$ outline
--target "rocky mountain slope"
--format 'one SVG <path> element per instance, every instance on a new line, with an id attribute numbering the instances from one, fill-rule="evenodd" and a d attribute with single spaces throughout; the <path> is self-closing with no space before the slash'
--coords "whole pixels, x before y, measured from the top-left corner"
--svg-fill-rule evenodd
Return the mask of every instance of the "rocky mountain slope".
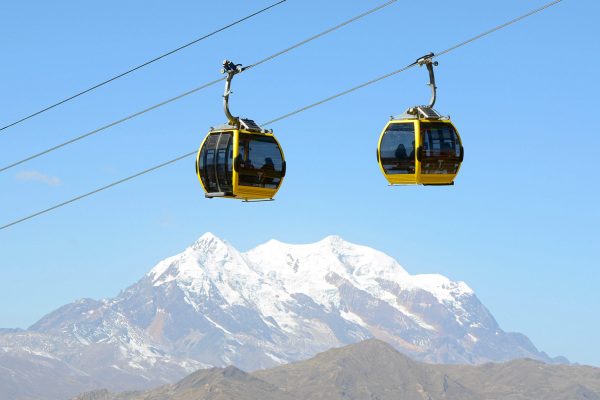
<path id="1" fill-rule="evenodd" d="M 526 357 L 547 362 L 557 362 L 538 350 L 524 335 L 504 332 L 466 284 L 452 281 L 440 275 L 410 275 L 392 258 L 374 249 L 349 243 L 334 235 L 314 244 L 290 245 L 273 240 L 243 254 L 226 242 L 208 233 L 180 254 L 161 261 L 140 280 L 112 299 L 96 300 L 85 299 L 66 305 L 47 315 L 25 331 L 5 330 L 0 333 L 0 370 L 7 371 L 2 377 L 7 383 L 0 386 L 0 394 L 15 387 L 15 382 L 54 380 L 57 394 L 78 393 L 83 388 L 103 387 L 112 390 L 125 390 L 151 387 L 174 381 L 193 371 L 211 366 L 220 367 L 231 365 L 250 371 L 308 358 L 322 351 L 371 338 L 378 338 L 416 359 L 431 362 L 473 364 L 504 361 Z M 17 398 L 57 399 L 34 383 L 24 388 Z M 52 378 L 57 369 L 64 370 L 64 380 Z"/>
<path id="2" fill-rule="evenodd" d="M 600 369 L 590 367 L 550 365 L 531 360 L 521 360 L 498 364 L 486 364 L 479 366 L 463 366 L 419 363 L 401 354 L 387 344 L 378 340 L 372 339 L 360 343 L 324 352 L 309 360 L 290 364 L 249 374 L 233 367 L 211 369 L 197 372 L 175 384 L 144 392 L 113 394 L 105 390 L 88 393 L 78 396 L 75 400 L 252 400 L 276 399 L 285 400 L 345 400 L 350 399 L 405 400 L 479 400 L 484 399 L 507 400 L 600 400 Z"/>

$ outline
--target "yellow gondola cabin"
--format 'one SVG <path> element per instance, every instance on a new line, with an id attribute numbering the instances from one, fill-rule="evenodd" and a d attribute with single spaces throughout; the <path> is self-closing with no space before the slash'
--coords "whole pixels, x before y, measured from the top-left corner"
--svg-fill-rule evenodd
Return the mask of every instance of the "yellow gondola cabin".
<path id="1" fill-rule="evenodd" d="M 443 117 L 432 108 L 436 100 L 436 89 L 433 68 L 437 63 L 432 62 L 433 53 L 415 61 L 420 65 L 426 65 L 429 71 L 430 83 L 432 90 L 432 97 L 429 105 L 412 107 L 399 117 L 392 118 L 385 126 L 380 136 L 377 149 L 377 161 L 387 181 L 392 185 L 453 185 L 464 157 L 464 149 L 458 132 L 448 117 Z"/>
<path id="2" fill-rule="evenodd" d="M 223 72 L 228 73 L 224 98 L 224 105 L 225 113 L 229 121 L 227 125 L 212 128 L 202 143 L 198 152 L 196 162 L 196 173 L 207 198 L 213 198 L 217 197 L 238 199 L 247 201 L 270 200 L 275 196 L 283 180 L 286 170 L 286 164 L 282 150 L 272 131 L 263 130 L 252 120 L 233 117 L 229 111 L 228 106 L 231 79 L 236 74 L 243 71 L 242 67 L 225 60 Z"/>
<path id="3" fill-rule="evenodd" d="M 416 115 L 405 114 L 401 117 L 390 120 L 384 129 L 380 137 L 378 146 L 377 157 L 382 172 L 390 184 L 395 185 L 421 184 L 426 185 L 449 185 L 453 184 L 464 156 L 464 150 L 458 133 L 451 121 L 440 117 L 432 117 L 431 109 L 428 118 L 420 118 Z M 420 115 L 423 111 L 417 111 Z"/>

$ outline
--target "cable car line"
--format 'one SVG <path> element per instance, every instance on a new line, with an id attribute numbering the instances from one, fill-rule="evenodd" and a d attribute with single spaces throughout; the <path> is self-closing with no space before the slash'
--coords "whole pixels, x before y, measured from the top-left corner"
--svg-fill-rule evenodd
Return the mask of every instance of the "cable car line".
<path id="1" fill-rule="evenodd" d="M 393 4 L 399 0 L 391 0 L 378 6 L 354 17 L 335 26 L 302 41 L 270 56 L 265 58 L 262 60 L 248 66 L 244 69 L 249 69 L 269 61 L 299 47 L 312 41 L 335 31 L 358 20 L 384 8 Z"/>
<path id="2" fill-rule="evenodd" d="M 120 124 L 151 111 L 192 94 L 209 87 L 224 80 L 224 78 L 219 78 L 219 79 L 212 81 L 171 98 L 135 113 L 91 131 L 62 143 L 52 147 L 0 168 L 0 173 L 7 170 L 54 151 L 93 135 Z"/>
<path id="3" fill-rule="evenodd" d="M 0 231 L 56 209 L 72 203 L 128 181 L 197 154 L 196 150 L 185 154 L 147 169 L 125 178 L 71 199 L 9 223 L 0 227 Z M 418 65 L 418 61 L 405 67 L 369 81 L 333 96 L 328 97 L 328 98 L 269 121 L 265 125 L 276 122 L 294 115 L 359 89 L 382 80 Z M 563 0 L 556 0 L 542 7 L 528 13 L 522 16 L 476 36 L 464 42 L 458 44 L 438 53 L 438 56 L 448 53 L 468 43 L 470 43 L 491 33 L 513 24 L 529 16 L 533 15 L 562 1 Z"/>
<path id="4" fill-rule="evenodd" d="M 499 25 L 491 29 L 473 37 L 467 40 L 457 44 L 447 49 L 442 51 L 435 54 L 435 57 L 439 57 L 456 49 L 479 39 L 492 33 L 502 29 L 533 15 L 543 11 L 561 2 L 563 0 L 555 0 L 527 13 L 505 23 Z"/>
<path id="5" fill-rule="evenodd" d="M 263 123 L 260 125 L 270 125 L 277 122 L 287 118 L 323 104 L 343 96 L 370 85 L 390 77 L 397 74 L 405 71 L 417 65 L 418 64 L 414 63 L 407 66 L 374 79 L 371 80 L 339 93 L 314 103 L 291 112 L 279 117 Z"/>
<path id="6" fill-rule="evenodd" d="M 4 126 L 0 127 L 0 133 L 6 129 L 14 126 L 63 104 L 103 86 L 151 64 L 173 54 L 230 28 L 267 11 L 287 1 L 288 0 L 281 0 L 273 4 L 235 21 L 214 31 L 194 40 L 147 61 L 126 71 L 88 88 L 38 111 L 30 114 L 18 120 Z"/>
<path id="7" fill-rule="evenodd" d="M 350 93 L 397 74 L 419 65 L 419 60 L 418 60 L 402 68 L 364 83 L 310 105 L 306 106 L 277 118 L 263 123 L 260 125 L 268 125 L 302 112 Z M 538 13 L 546 9 L 559 3 L 564 0 L 556 0 L 500 25 L 475 36 L 467 40 L 450 47 L 442 51 L 432 54 L 431 58 L 439 57 L 457 49 L 465 45 L 473 42 L 501 29 L 505 28 L 528 17 Z"/>
<path id="8" fill-rule="evenodd" d="M 185 97 L 214 85 L 227 79 L 222 77 L 195 88 L 140 111 L 110 123 L 54 146 L 15 162 L 0 168 L 0 173 L 71 144 L 96 134 L 125 122 Z M 399 0 L 391 0 L 354 17 L 324 31 L 310 37 L 254 63 L 247 66 L 244 70 L 250 69 L 272 60 L 310 42 L 324 36 L 360 19 L 397 2 Z"/>
<path id="9" fill-rule="evenodd" d="M 174 163 L 197 153 L 194 151 L 158 165 L 152 167 L 117 181 L 66 201 L 53 206 L 22 218 L 0 227 L 0 230 L 5 229 L 17 224 L 33 218 L 69 204 L 98 193 L 115 186 L 146 174 L 153 171 Z"/>

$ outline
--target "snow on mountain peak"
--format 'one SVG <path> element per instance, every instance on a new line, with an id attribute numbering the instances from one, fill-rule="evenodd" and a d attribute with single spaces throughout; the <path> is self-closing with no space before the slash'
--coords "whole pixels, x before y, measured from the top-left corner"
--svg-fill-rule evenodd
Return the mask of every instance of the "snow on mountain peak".
<path id="1" fill-rule="evenodd" d="M 296 273 L 300 267 L 298 262 L 300 258 L 310 259 L 310 263 L 306 262 L 306 267 L 321 273 L 336 272 L 358 276 L 369 274 L 380 276 L 385 275 L 401 276 L 408 274 L 394 259 L 383 253 L 369 247 L 350 243 L 338 236 L 333 235 L 311 244 L 288 244 L 276 240 L 272 240 L 249 251 L 244 255 L 251 258 L 260 255 L 270 255 L 274 257 L 269 264 L 278 263 L 278 269 L 291 267 Z M 342 266 L 343 268 L 336 268 Z"/>
<path id="2" fill-rule="evenodd" d="M 207 255 L 211 253 L 222 253 L 227 252 L 228 244 L 210 232 L 204 234 L 181 254 L 167 258 L 159 262 L 152 270 L 148 272 L 147 276 L 151 277 L 155 283 L 159 282 L 164 283 L 166 278 L 162 276 L 169 270 L 173 273 L 180 268 L 177 268 L 182 265 L 182 261 L 192 258 L 194 254 Z M 191 273 L 195 268 L 188 268 L 188 273 Z M 196 274 L 200 273 L 196 270 Z"/>
<path id="3" fill-rule="evenodd" d="M 340 278 L 363 290 L 369 292 L 378 290 L 381 280 L 387 280 L 397 282 L 410 275 L 392 258 L 371 248 L 350 243 L 337 236 L 328 236 L 320 241 L 310 244 L 288 244 L 272 240 L 245 253 L 244 257 L 254 269 L 262 275 L 276 281 L 290 294 L 299 293 L 306 295 L 327 308 L 338 306 L 340 301 L 338 284 L 333 282 Z"/>
<path id="4" fill-rule="evenodd" d="M 197 293 L 208 292 L 210 283 L 215 283 L 223 296 L 238 305 L 243 298 L 256 297 L 254 291 L 263 292 L 267 286 L 275 285 L 289 294 L 304 293 L 326 307 L 336 306 L 339 301 L 338 287 L 332 283 L 333 277 L 340 278 L 363 290 L 391 301 L 393 296 L 381 287 L 383 281 L 390 282 L 403 289 L 420 289 L 431 293 L 439 302 L 456 304 L 460 297 L 473 295 L 473 291 L 463 282 L 455 282 L 441 275 L 431 274 L 411 275 L 392 258 L 384 253 L 369 247 L 351 243 L 336 235 L 331 235 L 313 244 L 288 244 L 273 239 L 243 254 L 239 253 L 233 246 L 208 231 L 181 254 L 163 260 L 148 273 L 155 287 L 176 280 Z"/>
<path id="5" fill-rule="evenodd" d="M 189 247 L 196 252 L 208 252 L 218 250 L 223 250 L 226 248 L 231 247 L 228 242 L 218 237 L 211 232 L 207 232 L 204 234 Z"/>
<path id="6" fill-rule="evenodd" d="M 317 243 L 333 246 L 342 246 L 346 244 L 350 244 L 347 242 L 341 237 L 337 235 L 329 235 L 324 238 Z"/>
<path id="7" fill-rule="evenodd" d="M 181 253 L 160 262 L 142 279 L 115 298 L 102 301 L 87 300 L 66 306 L 45 317 L 30 329 L 36 332 L 68 336 L 69 346 L 87 347 L 100 342 L 119 359 L 109 362 L 109 368 L 130 369 L 153 368 L 157 374 L 165 368 L 187 369 L 205 365 L 237 365 L 249 369 L 264 368 L 274 364 L 301 359 L 327 349 L 373 337 L 384 339 L 400 349 L 424 361 L 469 363 L 504 360 L 523 356 L 546 359 L 524 336 L 505 333 L 465 283 L 452 281 L 441 275 L 410 275 L 391 257 L 370 247 L 350 243 L 337 236 L 329 236 L 312 244 L 288 244 L 273 240 L 243 253 L 211 233 L 206 233 Z M 89 354 L 99 354 L 94 346 Z"/>
<path id="8" fill-rule="evenodd" d="M 152 279 L 153 287 L 175 282 L 180 289 L 192 296 L 186 300 L 193 304 L 192 297 L 210 295 L 215 288 L 228 304 L 244 304 L 243 293 L 248 291 L 243 289 L 243 285 L 248 285 L 248 290 L 254 286 L 259 278 L 245 263 L 241 255 L 233 246 L 209 232 L 204 234 L 181 254 L 166 259 L 157 264 L 147 275 Z"/>

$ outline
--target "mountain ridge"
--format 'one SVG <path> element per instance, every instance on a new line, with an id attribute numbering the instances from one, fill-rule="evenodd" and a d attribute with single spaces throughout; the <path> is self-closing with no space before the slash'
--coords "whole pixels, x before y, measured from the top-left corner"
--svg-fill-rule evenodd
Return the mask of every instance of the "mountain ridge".
<path id="1" fill-rule="evenodd" d="M 0 351 L 8 355 L 21 357 L 33 365 L 39 365 L 43 356 L 75 371 L 70 378 L 85 385 L 92 380 L 111 390 L 130 390 L 172 382 L 195 370 L 212 366 L 223 367 L 232 364 L 249 371 L 266 368 L 308 358 L 326 350 L 376 337 L 416 359 L 429 362 L 474 364 L 528 357 L 549 362 L 561 362 L 538 351 L 525 335 L 504 332 L 468 285 L 436 274 L 410 275 L 396 260 L 375 249 L 347 242 L 338 236 L 329 236 L 313 244 L 292 245 L 272 240 L 246 252 L 239 252 L 232 245 L 210 233 L 206 233 L 179 254 L 160 261 L 137 282 L 120 292 L 116 297 L 102 300 L 82 299 L 62 307 L 46 315 L 25 331 L 0 333 Z"/>
<path id="2" fill-rule="evenodd" d="M 392 346 L 377 339 L 369 339 L 364 341 L 321 353 L 310 359 L 268 369 L 247 373 L 234 367 L 216 368 L 196 372 L 176 383 L 145 392 L 114 394 L 105 390 L 82 394 L 72 400 L 157 400 L 161 399 L 182 400 L 202 399 L 207 400 L 260 400 L 274 398 L 281 400 L 321 400 L 366 399 L 389 400 L 405 399 L 424 400 L 475 400 L 486 399 L 509 400 L 600 400 L 600 368 L 551 365 L 527 359 L 498 364 L 489 363 L 477 366 L 465 366 L 422 363 L 411 359 L 395 350 Z"/>

